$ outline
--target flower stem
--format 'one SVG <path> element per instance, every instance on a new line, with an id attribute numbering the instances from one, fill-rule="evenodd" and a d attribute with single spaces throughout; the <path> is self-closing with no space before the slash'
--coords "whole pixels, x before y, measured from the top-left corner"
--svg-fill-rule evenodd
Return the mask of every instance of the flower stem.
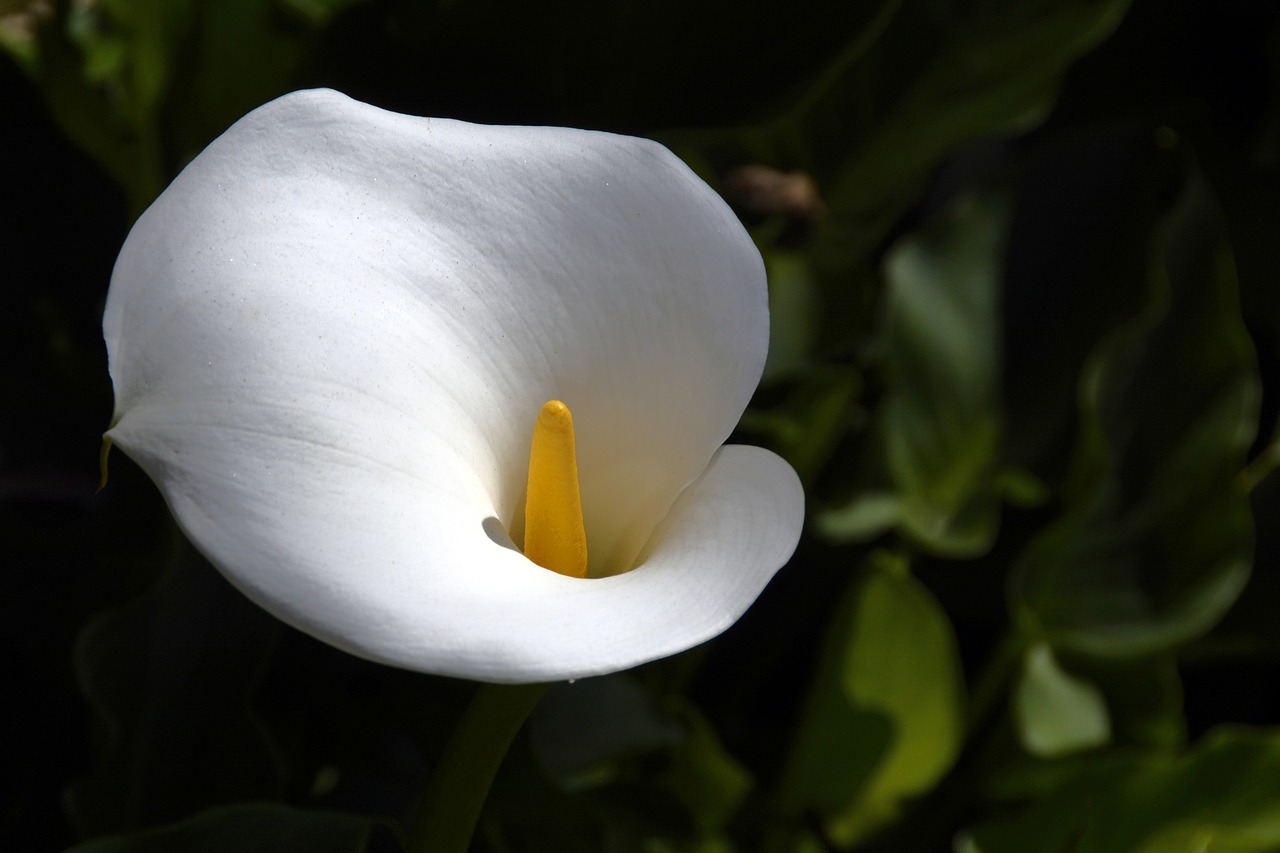
<path id="1" fill-rule="evenodd" d="M 506 685 L 484 684 L 479 688 L 447 744 L 420 806 L 409 835 L 405 853 L 464 853 L 468 850 L 474 830 L 492 782 L 515 736 L 549 685 Z"/>

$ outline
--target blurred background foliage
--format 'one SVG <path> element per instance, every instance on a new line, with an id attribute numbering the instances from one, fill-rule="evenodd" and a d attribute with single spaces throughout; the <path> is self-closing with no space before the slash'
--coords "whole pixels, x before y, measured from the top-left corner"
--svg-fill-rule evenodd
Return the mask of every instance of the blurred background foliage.
<path id="1" fill-rule="evenodd" d="M 0 599 L 0 847 L 7 850 L 148 851 L 393 851 L 473 685 L 377 667 L 315 643 L 252 607 L 184 543 L 145 477 L 117 456 L 110 486 L 95 498 L 98 440 L 112 409 L 98 322 L 112 262 L 131 221 L 205 144 L 246 111 L 288 90 L 322 84 L 395 111 L 489 122 L 559 124 L 647 135 L 667 143 L 731 201 L 758 240 L 770 277 L 774 340 L 765 379 L 738 437 L 777 448 L 798 468 L 809 494 L 808 530 L 797 554 L 739 625 L 708 645 L 634 671 L 552 688 L 507 758 L 474 841 L 477 851 L 954 851 L 958 853 L 1280 851 L 1280 476 L 1280 238 L 1280 6 L 1269 0 L 884 0 L 798 4 L 773 0 L 547 0 L 0 0 L 0 138 L 7 222 L 0 234 L 4 281 L 0 525 L 6 588 Z"/>

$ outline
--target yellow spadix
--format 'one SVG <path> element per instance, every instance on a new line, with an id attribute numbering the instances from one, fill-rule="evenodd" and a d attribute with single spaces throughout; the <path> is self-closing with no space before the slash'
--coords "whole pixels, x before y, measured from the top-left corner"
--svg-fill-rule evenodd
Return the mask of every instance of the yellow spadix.
<path id="1" fill-rule="evenodd" d="M 544 403 L 535 424 L 530 455 L 525 517 L 524 555 L 538 565 L 568 576 L 582 578 L 587 576 L 587 551 L 578 478 L 572 416 L 567 406 L 558 399 Z"/>

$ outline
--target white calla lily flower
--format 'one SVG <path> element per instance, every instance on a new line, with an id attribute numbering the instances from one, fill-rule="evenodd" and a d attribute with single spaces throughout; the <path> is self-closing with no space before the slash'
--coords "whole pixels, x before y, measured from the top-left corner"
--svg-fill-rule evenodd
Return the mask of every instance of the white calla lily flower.
<path id="1" fill-rule="evenodd" d="M 133 227 L 114 270 L 103 323 L 117 405 L 109 437 L 148 472 L 191 541 L 248 596 L 285 621 L 353 654 L 404 668 L 494 682 L 537 682 L 612 672 L 682 651 L 723 631 L 741 615 L 794 550 L 802 524 L 803 495 L 796 475 L 780 457 L 756 447 L 723 446 L 760 378 L 769 335 L 765 278 L 759 254 L 727 206 L 668 150 L 651 141 L 572 129 L 486 126 L 392 114 L 326 90 L 284 96 L 244 117 L 191 163 Z M 533 427 L 544 404 L 555 399 L 571 409 L 590 576 L 574 578 L 540 567 L 521 553 Z"/>

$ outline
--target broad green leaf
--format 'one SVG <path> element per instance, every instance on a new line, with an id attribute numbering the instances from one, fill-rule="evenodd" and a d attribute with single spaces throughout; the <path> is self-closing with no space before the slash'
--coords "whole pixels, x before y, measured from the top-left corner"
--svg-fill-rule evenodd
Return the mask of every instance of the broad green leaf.
<path id="1" fill-rule="evenodd" d="M 844 686 L 849 640 L 853 633 L 861 599 L 862 583 L 856 580 L 849 588 L 836 609 L 826 636 L 809 696 L 791 749 L 779 799 L 783 810 L 796 814 L 814 811 L 820 814 L 833 814 L 847 806 L 888 753 L 894 736 L 892 723 L 885 715 L 855 706 Z"/>
<path id="2" fill-rule="evenodd" d="M 1194 652 L 1213 661 L 1232 660 L 1244 664 L 1252 654 L 1265 650 L 1265 658 L 1269 660 L 1280 651 L 1280 619 L 1276 618 L 1275 602 L 1280 601 L 1280 553 L 1280 525 L 1273 520 L 1280 519 L 1280 477 L 1272 476 L 1261 481 L 1250 493 L 1250 504 L 1257 523 L 1257 539 L 1254 557 L 1256 568 L 1239 600 L 1210 635 L 1195 644 Z"/>
<path id="3" fill-rule="evenodd" d="M 540 766 L 558 785 L 568 790 L 584 790 L 610 782 L 621 775 L 626 762 L 638 756 L 675 748 L 686 736 L 679 720 L 669 711 L 660 707 L 633 675 L 622 673 L 554 685 L 539 703 L 528 723 L 530 743 Z"/>
<path id="4" fill-rule="evenodd" d="M 949 618 L 927 588 L 911 576 L 904 560 L 882 555 L 873 559 L 861 589 L 846 648 L 842 687 L 851 704 L 884 716 L 894 728 L 890 746 L 854 802 L 832 817 L 828 828 L 836 840 L 850 846 L 866 834 L 900 816 L 905 801 L 929 790 L 953 764 L 964 737 L 964 685 L 958 650 Z"/>
<path id="5" fill-rule="evenodd" d="M 136 216 L 163 188 L 166 176 L 156 105 L 168 71 L 168 39 L 176 22 L 183 19 L 189 7 L 188 0 L 156 4 L 154 0 L 141 0 L 136 10 L 117 0 L 114 5 L 56 3 L 53 16 L 36 27 L 36 56 L 30 70 L 56 120 L 70 138 L 98 161 L 121 186 Z M 117 8 L 124 8 L 130 21 L 118 23 L 112 18 Z"/>
<path id="6" fill-rule="evenodd" d="M 301 17 L 309 26 L 318 27 L 328 23 L 336 15 L 348 7 L 358 4 L 365 0 L 280 0 L 279 5 L 292 14 Z"/>
<path id="7" fill-rule="evenodd" d="M 1137 744 L 1175 749 L 1185 745 L 1187 734 L 1183 710 L 1185 696 L 1176 658 L 1172 653 L 1133 659 L 1081 659 L 1073 663 L 1081 664 L 1078 672 L 1086 677 L 1103 692 L 1110 714 L 1113 742 L 1117 744 Z"/>
<path id="8" fill-rule="evenodd" d="M 169 155 L 179 165 L 184 164 L 216 136 L 246 112 L 294 88 L 299 88 L 301 74 L 334 14 L 362 0 L 221 0 L 213 4 L 196 4 L 186 27 L 173 39 L 185 59 L 173 68 L 166 105 Z"/>
<path id="9" fill-rule="evenodd" d="M 1054 133 L 1033 149 L 1020 173 L 1010 236 L 1001 309 L 1004 320 L 1003 395 L 1005 426 L 1001 450 L 1005 464 L 1032 472 L 1054 496 L 1062 495 L 1079 423 L 1080 376 L 1106 338 L 1141 314 L 1149 302 L 1150 249 L 1156 224 L 1168 210 L 1170 195 L 1184 174 L 1182 161 L 1147 128 L 1122 125 Z"/>
<path id="10" fill-rule="evenodd" d="M 726 751 L 717 734 L 693 705 L 681 700 L 658 701 L 633 674 L 621 673 L 553 686 L 530 719 L 529 740 L 540 767 L 559 787 L 568 792 L 607 792 L 610 786 L 636 799 L 639 789 L 657 793 L 682 805 L 700 840 L 711 841 L 723 829 L 753 785 L 752 774 Z"/>
<path id="11" fill-rule="evenodd" d="M 99 161 L 124 189 L 136 216 L 161 190 L 169 177 L 215 136 L 249 110 L 295 86 L 300 69 L 314 47 L 317 33 L 339 10 L 360 0 L 230 0 L 201 4 L 192 0 L 103 0 L 93 3 L 55 3 L 51 15 L 37 15 L 31 38 L 12 46 L 41 90 L 58 121 L 73 140 Z M 14 40 L 0 37 L 0 48 Z"/>
<path id="12" fill-rule="evenodd" d="M 239 853 L 363 853 L 373 828 L 381 822 L 367 817 L 331 812 L 309 811 L 272 803 L 247 803 L 210 809 L 178 823 L 125 835 L 119 835 L 79 844 L 67 853 L 216 853 L 221 850 Z"/>
<path id="13" fill-rule="evenodd" d="M 805 483 L 811 483 L 823 472 L 838 443 L 865 420 L 865 414 L 857 403 L 857 396 L 862 388 L 861 374 L 851 368 L 822 366 L 809 369 L 795 381 L 783 403 L 767 411 L 747 411 L 740 424 L 745 429 L 763 434 L 766 441 L 792 465 Z"/>
<path id="14" fill-rule="evenodd" d="M 1028 850 L 1069 850 L 1073 853 L 1199 853 L 1203 851 L 1262 853 L 1280 848 L 1280 733 L 1276 730 L 1223 729 L 1214 732 L 1183 755 L 1145 755 L 1095 754 L 1094 759 L 1078 763 L 1056 788 L 1012 818 L 994 821 L 970 831 L 974 844 L 984 853 L 1024 853 Z"/>
<path id="15" fill-rule="evenodd" d="M 701 837 L 712 839 L 727 825 L 753 787 L 752 774 L 726 751 L 715 730 L 692 706 L 683 705 L 681 714 L 688 731 L 686 739 L 672 754 L 670 765 L 664 779 L 665 784 L 685 804 Z"/>
<path id="16" fill-rule="evenodd" d="M 945 156 L 967 141 L 995 133 L 1028 130 L 1044 119 L 1056 98 L 1060 78 L 1070 63 L 1110 35 L 1128 9 L 1128 0 L 1044 0 L 1030 3 L 1006 0 L 981 4 L 901 4 L 872 48 L 826 79 L 827 87 L 797 119 L 804 137 L 825 148 L 813 153 L 833 224 L 818 251 L 828 259 L 863 255 L 874 247 L 915 200 L 928 177 Z M 829 173 L 821 164 L 834 164 Z"/>
<path id="17" fill-rule="evenodd" d="M 747 126 L 665 134 L 675 148 L 711 152 L 707 159 L 733 166 L 754 162 L 785 169 L 802 168 L 816 179 L 831 214 L 818 234 L 813 256 L 820 270 L 847 279 L 851 269 L 872 259 L 903 215 L 918 201 L 921 191 L 941 162 L 961 145 L 984 136 L 1030 129 L 1042 121 L 1055 101 L 1061 77 L 1072 62 L 1107 38 L 1125 15 L 1130 0 L 1002 0 L 980 4 L 887 2 L 859 5 L 860 13 L 827 27 L 822 42 L 828 43 L 829 33 L 845 35 L 841 48 L 834 53 L 811 50 L 802 67 L 821 56 L 827 64 L 786 107 Z"/>
<path id="18" fill-rule="evenodd" d="M 73 33 L 85 54 L 87 82 L 116 84 L 125 92 L 132 120 L 137 127 L 155 125 L 157 111 L 164 96 L 174 66 L 178 60 L 176 37 L 189 19 L 193 6 L 191 1 L 171 2 L 164 0 L 102 0 L 97 10 L 73 10 Z M 106 57 L 95 56 L 105 51 Z"/>
<path id="19" fill-rule="evenodd" d="M 732 0 L 706 0 L 694 7 L 679 0 L 651 0 L 645 3 L 598 3 L 587 0 L 554 0 L 537 6 L 506 4 L 504 27 L 492 26 L 493 7 L 482 4 L 461 4 L 462 15 L 455 20 L 459 37 L 478 46 L 488 43 L 524 61 L 531 82 L 547 102 L 584 117 L 590 126 L 612 127 L 620 123 L 670 127 L 709 122 L 722 126 L 737 126 L 762 120 L 794 100 L 798 91 L 821 77 L 849 43 L 859 41 L 874 25 L 883 9 L 896 5 L 895 0 L 842 4 L 821 3 L 799 6 L 776 0 L 743 3 Z M 424 16 L 421 29 L 440 23 Z"/>
<path id="20" fill-rule="evenodd" d="M 1150 251 L 1148 303 L 1142 313 L 1110 334 L 1089 359 L 1080 382 L 1081 425 L 1074 460 L 1066 481 L 1067 512 L 1029 545 L 1016 566 L 1011 587 L 1016 610 L 1032 632 L 1042 632 L 1056 647 L 1101 656 L 1134 657 L 1173 647 L 1208 630 L 1235 601 L 1250 573 L 1252 526 L 1247 494 L 1239 476 L 1256 427 L 1258 386 L 1253 353 L 1239 314 L 1231 257 L 1214 208 L 1200 183 L 1189 181 L 1174 207 L 1159 220 Z"/>
<path id="21" fill-rule="evenodd" d="M 280 624 L 237 592 L 184 542 L 175 545 L 176 554 L 167 574 L 145 595 L 94 619 L 81 633 L 76 651 L 77 676 L 102 732 L 96 761 L 86 774 L 69 787 L 66 804 L 77 829 L 84 835 L 129 831 L 178 818 L 214 804 L 279 796 L 284 775 L 273 741 L 254 712 L 252 697 L 280 633 Z"/>
<path id="22" fill-rule="evenodd" d="M 800 253 L 779 251 L 765 251 L 763 255 L 769 284 L 770 344 L 762 382 L 766 384 L 795 372 L 807 364 L 815 347 L 816 329 L 816 286 L 806 261 Z"/>
<path id="23" fill-rule="evenodd" d="M 661 137 L 686 159 L 701 163 L 710 181 L 748 163 L 804 172 L 814 181 L 828 213 L 816 225 L 807 253 L 809 275 L 816 286 L 818 352 L 860 352 L 866 345 L 864 325 L 878 302 L 878 270 L 884 246 L 911 210 L 928 210 L 955 188 L 945 183 L 923 203 L 920 195 L 944 163 L 962 147 L 991 136 L 1027 130 L 1041 122 L 1056 100 L 1059 83 L 1070 64 L 1108 37 L 1126 13 L 1130 0 L 1002 0 L 980 4 L 885 2 L 868 5 L 853 26 L 845 28 L 843 46 L 788 107 L 751 124 L 668 132 Z M 977 510 L 942 546 L 969 554 L 980 552 L 989 513 Z M 932 532 L 939 518 L 917 509 L 906 510 L 916 527 Z M 849 537 L 860 536 L 866 522 L 861 507 L 850 506 Z"/>
<path id="24" fill-rule="evenodd" d="M 972 556 L 988 550 L 998 525 L 999 499 L 996 467 L 1000 437 L 1000 332 L 998 312 L 1001 266 L 1007 218 L 1005 205 L 990 199 L 971 199 L 960 204 L 926 230 L 905 239 L 892 250 L 886 262 L 886 318 L 883 331 L 888 388 L 876 414 L 879 440 L 888 464 L 889 494 L 876 490 L 856 493 L 850 502 L 819 516 L 819 529 L 839 542 L 865 535 L 869 519 L 893 517 L 901 529 L 928 550 L 947 555 Z"/>
<path id="25" fill-rule="evenodd" d="M 793 745 L 780 799 L 783 809 L 795 813 L 814 811 L 820 814 L 835 814 L 853 800 L 888 752 L 893 736 L 892 724 L 884 715 L 860 709 L 852 705 L 840 688 L 836 668 L 842 665 L 838 649 L 828 648 Z M 846 606 L 844 618 L 838 619 L 836 625 L 847 624 L 849 614 Z"/>
<path id="26" fill-rule="evenodd" d="M 717 836 L 709 838 L 702 839 L 695 843 L 690 849 L 690 853 L 734 853 L 737 849 L 729 838 L 722 836 Z"/>
<path id="27" fill-rule="evenodd" d="M 829 538 L 838 542 L 851 542 L 868 541 L 896 527 L 903 519 L 904 513 L 899 496 L 891 491 L 870 490 L 859 492 L 842 506 L 827 511 L 817 516 L 817 529 Z"/>
<path id="28" fill-rule="evenodd" d="M 880 553 L 873 556 L 837 616 L 788 772 L 787 795 L 791 808 L 813 808 L 826 816 L 828 835 L 840 846 L 849 847 L 877 829 L 901 817 L 906 801 L 927 792 L 950 767 L 959 752 L 964 732 L 964 687 L 956 643 L 948 617 L 929 591 L 910 575 L 904 559 Z"/>
<path id="29" fill-rule="evenodd" d="M 803 832 L 792 840 L 792 845 L 786 853 L 827 853 L 828 848 L 816 835 L 810 832 Z"/>
<path id="30" fill-rule="evenodd" d="M 890 473 L 901 500 L 906 531 L 939 551 L 963 554 L 981 553 L 989 547 L 997 523 L 992 471 L 1000 432 L 998 325 L 999 272 L 1006 219 L 1004 208 L 987 200 L 962 205 L 938 229 L 909 239 L 892 251 L 885 264 L 888 283 L 888 368 L 892 385 L 882 410 L 884 439 Z"/>
<path id="31" fill-rule="evenodd" d="M 1050 648 L 1043 642 L 1031 647 L 1024 657 L 1022 673 L 1013 695 L 1013 709 L 1019 740 L 1028 752 L 1038 757 L 1051 758 L 1104 745 L 1110 740 L 1111 729 L 1109 713 L 1102 693 L 1096 686 L 1063 670 L 1056 661 Z"/>

